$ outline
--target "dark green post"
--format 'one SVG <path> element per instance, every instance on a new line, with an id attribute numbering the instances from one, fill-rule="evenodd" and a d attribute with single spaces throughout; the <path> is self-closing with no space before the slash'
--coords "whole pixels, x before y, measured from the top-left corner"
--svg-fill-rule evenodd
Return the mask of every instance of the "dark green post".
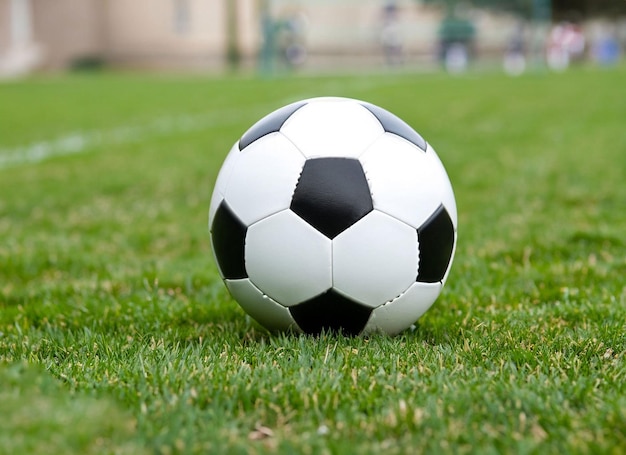
<path id="1" fill-rule="evenodd" d="M 238 2 L 233 0 L 226 0 L 226 12 L 227 18 L 226 22 L 227 26 L 226 57 L 228 65 L 231 69 L 236 70 L 239 66 L 241 59 L 241 54 L 239 45 L 238 20 Z"/>
<path id="2" fill-rule="evenodd" d="M 550 27 L 552 16 L 552 7 L 551 0 L 533 0 L 532 7 L 533 36 L 532 49 L 532 60 L 535 67 L 540 68 L 544 67 L 545 57 L 545 46 Z"/>
<path id="3" fill-rule="evenodd" d="M 259 57 L 259 66 L 260 72 L 264 75 L 271 75 L 274 70 L 274 63 L 276 51 L 276 29 L 272 15 L 271 16 L 270 0 L 260 0 L 260 14 L 262 38 L 262 42 Z"/>
<path id="4" fill-rule="evenodd" d="M 552 17 L 551 4 L 551 0 L 533 0 L 533 17 L 535 21 L 540 22 L 550 22 Z"/>

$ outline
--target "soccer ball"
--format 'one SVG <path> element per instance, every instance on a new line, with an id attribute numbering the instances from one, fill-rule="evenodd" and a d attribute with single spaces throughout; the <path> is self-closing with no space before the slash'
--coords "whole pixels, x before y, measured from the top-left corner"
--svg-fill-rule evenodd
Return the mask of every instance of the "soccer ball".
<path id="1" fill-rule="evenodd" d="M 315 98 L 287 105 L 268 115 L 252 126 L 233 147 L 220 170 L 213 192 L 209 214 L 209 226 L 213 250 L 219 271 L 230 293 L 250 316 L 271 331 L 292 330 L 315 334 L 326 330 L 354 334 L 381 331 L 393 335 L 411 326 L 437 299 L 447 278 L 455 250 L 457 235 L 457 215 L 454 194 L 444 167 L 432 147 L 406 123 L 391 113 L 373 104 L 346 98 Z"/>

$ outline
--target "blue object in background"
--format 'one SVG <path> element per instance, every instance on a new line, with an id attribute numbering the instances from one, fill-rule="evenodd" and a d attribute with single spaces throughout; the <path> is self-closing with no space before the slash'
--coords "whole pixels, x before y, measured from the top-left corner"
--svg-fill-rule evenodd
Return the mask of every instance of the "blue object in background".
<path id="1" fill-rule="evenodd" d="M 613 37 L 608 36 L 600 39 L 596 45 L 594 49 L 594 56 L 597 62 L 601 64 L 606 66 L 616 64 L 620 57 L 620 47 L 618 41 Z"/>

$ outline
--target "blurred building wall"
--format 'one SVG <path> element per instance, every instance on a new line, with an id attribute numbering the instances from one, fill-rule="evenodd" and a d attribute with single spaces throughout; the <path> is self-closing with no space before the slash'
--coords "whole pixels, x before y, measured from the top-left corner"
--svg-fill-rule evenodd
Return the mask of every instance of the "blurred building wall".
<path id="1" fill-rule="evenodd" d="M 0 2 L 0 55 L 5 54 L 8 50 L 10 38 L 9 23 L 9 2 L 5 0 Z"/>
<path id="2" fill-rule="evenodd" d="M 41 57 L 40 67 L 47 69 L 60 69 L 65 67 L 76 58 L 101 55 L 103 48 L 102 36 L 104 27 L 101 17 L 103 3 L 99 0 L 31 0 L 32 9 L 33 39 L 40 49 Z"/>
<path id="3" fill-rule="evenodd" d="M 224 38 L 224 2 L 212 1 L 210 6 L 201 0 L 134 0 L 130 2 L 122 0 L 109 0 L 106 13 L 107 29 L 106 52 L 108 59 L 119 64 L 137 66 L 190 66 L 215 63 L 219 63 L 225 43 Z"/>
<path id="4" fill-rule="evenodd" d="M 0 36 L 3 44 L 0 48 L 0 76 L 17 76 L 28 73 L 40 63 L 41 53 L 33 38 L 33 13 L 31 0 L 4 0 L 0 4 Z"/>
<path id="5" fill-rule="evenodd" d="M 43 0 L 0 0 L 0 75 L 8 68 L 19 68 L 22 74 L 30 69 L 61 69 L 74 65 L 79 61 L 102 61 L 120 67 L 190 69 L 223 69 L 235 52 L 245 66 L 255 65 L 257 57 L 267 41 L 272 38 L 275 46 L 267 54 L 284 54 L 289 40 L 295 40 L 304 50 L 304 65 L 311 68 L 348 68 L 371 67 L 385 63 L 384 36 L 390 29 L 400 44 L 402 63 L 421 65 L 435 62 L 438 44 L 438 31 L 444 12 L 443 8 L 412 0 Z M 504 51 L 517 22 L 513 16 L 469 9 L 468 16 L 477 28 L 475 48 L 480 56 L 494 58 Z M 15 27 L 11 27 L 12 15 L 16 4 L 28 6 L 30 24 L 26 33 L 29 43 L 16 45 Z M 396 6 L 391 28 L 384 8 L 392 3 Z"/>
<path id="6" fill-rule="evenodd" d="M 40 52 L 37 67 L 43 69 L 58 69 L 65 68 L 80 60 L 99 59 L 120 66 L 147 68 L 218 68 L 224 65 L 229 37 L 227 11 L 229 2 L 236 14 L 233 39 L 244 59 L 251 59 L 258 49 L 259 24 L 256 0 L 17 0 L 27 2 L 31 9 L 32 39 Z M 12 46 L 10 34 L 12 0 L 0 0 L 0 65 L 6 59 Z"/>
<path id="7" fill-rule="evenodd" d="M 104 41 L 105 54 L 108 60 L 118 65 L 148 67 L 216 68 L 224 65 L 228 37 L 227 2 L 235 3 L 237 36 L 235 37 L 240 51 L 244 56 L 251 56 L 257 51 L 258 20 L 254 0 L 135 0 L 131 2 L 124 0 L 106 0 L 106 6 L 103 13 L 106 29 Z"/>

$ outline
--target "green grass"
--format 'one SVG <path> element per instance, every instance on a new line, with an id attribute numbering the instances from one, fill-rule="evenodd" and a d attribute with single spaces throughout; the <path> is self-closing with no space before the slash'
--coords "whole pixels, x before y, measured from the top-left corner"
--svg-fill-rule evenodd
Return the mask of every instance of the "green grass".
<path id="1" fill-rule="evenodd" d="M 462 76 L 394 74 L 257 79 L 127 75 L 63 76 L 0 84 L 0 206 L 0 416 L 0 453 L 319 453 L 622 453 L 626 451 L 626 103 L 623 89 L 626 67 L 609 70 L 578 69 L 562 74 L 534 73 L 515 79 L 492 73 Z M 407 120 L 437 149 L 453 182 L 459 210 L 459 245 L 447 286 L 434 307 L 410 330 L 397 337 L 271 336 L 249 319 L 227 295 L 212 260 L 206 224 L 211 190 L 221 162 L 232 144 L 258 117 L 288 102 L 317 95 L 351 96 L 382 105 Z M 42 148 L 55 157 L 28 163 Z M 81 140 L 84 153 L 63 155 Z"/>
<path id="2" fill-rule="evenodd" d="M 133 435 L 135 424 L 130 412 L 124 410 L 110 398 L 101 397 L 97 399 L 82 393 L 73 393 L 52 377 L 42 369 L 22 363 L 16 363 L 0 369 L 0 411 L 3 418 L 2 430 L 0 434 L 0 447 L 3 453 L 25 454 L 42 453 L 73 453 L 88 454 L 115 453 L 131 455 L 149 453 Z"/>

